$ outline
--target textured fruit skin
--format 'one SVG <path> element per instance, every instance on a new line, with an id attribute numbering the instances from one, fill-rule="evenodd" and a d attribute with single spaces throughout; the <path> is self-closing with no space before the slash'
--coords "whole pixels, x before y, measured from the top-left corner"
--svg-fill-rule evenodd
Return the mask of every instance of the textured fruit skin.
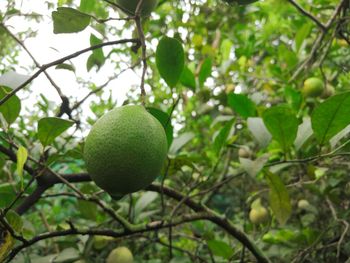
<path id="1" fill-rule="evenodd" d="M 250 210 L 249 217 L 250 221 L 254 224 L 260 224 L 266 222 L 268 218 L 268 212 L 266 208 L 264 207 L 257 207 L 259 208 L 254 208 Z"/>
<path id="2" fill-rule="evenodd" d="M 104 115 L 95 123 L 86 139 L 84 149 L 84 157 L 87 169 L 93 181 L 101 188 L 108 192 L 112 197 L 119 198 L 129 193 L 135 192 L 146 187 L 159 175 L 167 155 L 167 141 L 164 129 L 158 120 L 145 110 L 144 106 L 135 106 L 129 105 L 116 108 Z"/>
<path id="3" fill-rule="evenodd" d="M 128 11 L 129 14 L 134 15 L 138 4 L 139 2 L 139 0 L 116 0 L 117 4 L 121 6 L 123 8 Z M 158 3 L 158 0 L 143 0 L 143 2 L 141 8 L 141 14 L 143 17 L 148 16 L 150 15 L 153 10 L 154 10 Z"/>
<path id="4" fill-rule="evenodd" d="M 133 263 L 133 256 L 129 249 L 126 247 L 120 247 L 111 251 L 107 258 L 106 263 Z"/>
<path id="5" fill-rule="evenodd" d="M 313 77 L 305 80 L 303 88 L 303 94 L 307 97 L 317 97 L 321 95 L 324 91 L 324 84 L 322 80 L 318 78 Z"/>

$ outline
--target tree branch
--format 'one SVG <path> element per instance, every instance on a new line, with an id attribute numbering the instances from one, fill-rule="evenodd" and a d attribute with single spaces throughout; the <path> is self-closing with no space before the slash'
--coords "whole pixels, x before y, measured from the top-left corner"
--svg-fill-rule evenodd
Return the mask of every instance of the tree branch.
<path id="1" fill-rule="evenodd" d="M 107 46 L 119 44 L 130 43 L 139 43 L 139 39 L 131 38 L 133 39 L 125 39 L 107 42 L 96 45 L 90 47 L 76 52 L 64 57 L 47 64 L 45 64 L 38 70 L 28 79 L 23 83 L 19 86 L 13 90 L 2 99 L 0 101 L 0 106 L 3 104 L 20 90 L 22 89 L 30 83 L 35 79 L 43 72 L 49 68 L 61 64 L 67 60 L 77 57 L 84 53 Z"/>

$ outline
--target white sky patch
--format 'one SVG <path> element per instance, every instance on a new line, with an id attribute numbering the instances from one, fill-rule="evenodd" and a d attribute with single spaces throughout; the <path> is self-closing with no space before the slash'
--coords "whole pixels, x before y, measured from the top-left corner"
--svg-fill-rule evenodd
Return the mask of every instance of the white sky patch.
<path id="1" fill-rule="evenodd" d="M 40 1 L 17 1 L 17 9 L 26 14 L 35 13 L 43 15 L 43 20 L 39 22 L 33 21 L 27 21 L 22 17 L 15 16 L 6 21 L 6 25 L 13 33 L 17 35 L 21 32 L 26 32 L 30 30 L 38 32 L 36 36 L 26 39 L 23 42 L 34 57 L 41 65 L 46 64 L 90 46 L 90 34 L 93 33 L 97 36 L 100 36 L 90 27 L 81 32 L 70 34 L 54 34 L 51 14 L 52 10 L 48 10 L 47 5 Z M 78 57 L 70 60 L 76 69 L 76 73 L 66 70 L 58 70 L 53 67 L 47 71 L 66 96 L 81 99 L 90 91 L 77 83 L 76 79 L 79 78 L 92 83 L 98 86 L 106 82 L 109 78 L 115 74 L 115 66 L 107 60 L 101 70 L 97 72 L 94 67 L 89 73 L 86 68 L 86 62 L 91 52 L 82 54 Z M 120 106 L 126 98 L 127 93 L 131 87 L 140 85 L 140 76 L 136 74 L 131 69 L 122 74 L 115 80 L 111 81 L 104 89 L 107 95 L 112 91 L 113 100 Z M 26 107 L 31 108 L 36 101 L 39 94 L 43 94 L 47 99 L 54 102 L 58 105 L 60 104 L 60 99 L 56 91 L 44 75 L 42 74 L 32 82 L 30 88 L 31 95 L 24 100 L 24 93 L 19 91 L 18 95 L 22 100 L 23 109 Z M 17 73 L 21 74 L 32 75 L 37 69 L 32 70 L 34 63 L 25 51 L 21 47 L 18 59 L 18 65 L 13 65 Z M 92 96 L 81 106 L 84 113 L 83 119 L 93 115 L 89 107 L 91 100 L 97 100 L 96 96 Z M 0 1 L 0 10 L 6 10 L 6 1 Z M 108 53 L 113 47 L 103 47 L 104 54 Z"/>

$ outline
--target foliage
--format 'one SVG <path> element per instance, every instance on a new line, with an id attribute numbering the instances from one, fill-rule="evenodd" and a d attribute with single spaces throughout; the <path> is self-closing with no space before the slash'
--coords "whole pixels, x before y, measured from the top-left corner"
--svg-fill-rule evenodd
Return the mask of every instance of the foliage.
<path id="1" fill-rule="evenodd" d="M 344 262 L 350 258 L 349 219 L 350 184 L 349 180 L 350 82 L 350 14 L 348 1 L 322 0 L 300 1 L 206 0 L 160 1 L 150 17 L 128 16 L 114 0 L 43 0 L 49 19 L 39 11 L 28 13 L 18 0 L 10 0 L 0 4 L 0 106 L 1 119 L 0 142 L 0 257 L 7 255 L 5 262 L 103 262 L 116 247 L 128 247 L 137 262 Z M 112 109 L 123 104 L 144 104 L 151 114 L 156 117 L 165 129 L 168 143 L 168 157 L 158 178 L 145 189 L 116 201 L 90 181 L 82 154 L 86 135 L 97 119 Z M 36 38 L 40 31 L 40 24 L 49 24 L 56 38 L 63 39 L 89 32 L 90 45 L 70 53 L 57 50 L 58 56 L 41 65 L 26 45 L 29 38 Z M 302 92 L 305 80 L 316 77 L 327 87 L 334 87 L 330 97 L 308 97 Z M 128 86 L 127 98 L 123 102 L 112 87 L 117 79 L 133 70 L 135 78 L 115 86 Z M 71 88 L 57 84 L 59 71 L 66 71 L 79 87 L 74 95 L 68 95 Z M 256 204 L 265 209 L 265 218 L 256 224 L 248 219 Z M 35 94 L 38 76 L 48 78 L 47 93 Z M 32 60 L 30 66 L 22 66 L 23 54 Z M 23 27 L 17 27 L 16 19 L 22 19 Z M 83 70 L 89 73 L 89 79 L 82 78 Z"/>

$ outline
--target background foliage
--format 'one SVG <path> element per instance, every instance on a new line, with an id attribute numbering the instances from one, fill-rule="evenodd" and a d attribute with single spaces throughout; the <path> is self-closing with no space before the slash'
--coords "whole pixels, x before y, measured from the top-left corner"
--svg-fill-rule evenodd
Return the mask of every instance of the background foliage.
<path id="1" fill-rule="evenodd" d="M 37 36 L 30 27 L 16 35 L 8 24 L 17 15 L 34 24 L 46 20 L 38 13 L 25 14 L 15 0 L 10 0 L 0 14 L 0 85 L 0 110 L 2 117 L 0 148 L 0 231 L 0 257 L 19 262 L 103 262 L 111 250 L 118 246 L 127 246 L 132 251 L 136 262 L 280 262 L 346 262 L 350 258 L 349 223 L 349 185 L 350 61 L 349 37 L 350 33 L 349 2 L 336 0 L 289 1 L 269 0 L 240 5 L 216 0 L 160 1 L 150 19 L 128 19 L 112 1 L 66 0 L 42 1 L 52 13 L 52 29 L 56 34 L 77 33 L 90 27 L 95 30 L 90 39 L 91 47 L 81 53 L 90 52 L 85 67 L 89 72 L 96 73 L 112 65 L 114 73 L 102 86 L 80 79 L 74 57 L 80 57 L 79 53 L 43 66 L 32 56 L 33 66 L 18 72 L 18 54 L 31 51 L 25 48 L 25 39 Z M 89 181 L 82 157 L 84 136 L 94 122 L 117 104 L 116 97 L 105 86 L 129 68 L 140 76 L 139 85 L 131 86 L 125 104 L 139 104 L 143 102 L 165 127 L 169 144 L 169 154 L 162 173 L 154 184 L 147 189 L 115 201 Z M 55 82 L 55 71 L 44 72 L 49 68 L 71 71 L 86 97 L 67 97 Z M 303 82 L 310 77 L 318 77 L 328 87 L 333 86 L 336 94 L 313 98 L 305 97 L 302 92 Z M 60 99 L 52 102 L 43 95 L 31 97 L 35 74 L 45 74 Z M 255 225 L 249 217 L 251 210 L 262 206 L 267 209 L 269 216 Z M 21 107 L 23 100 L 36 100 L 31 107 Z M 92 113 L 88 115 L 81 107 L 87 103 Z M 18 85 L 32 76 L 26 85 Z"/>

